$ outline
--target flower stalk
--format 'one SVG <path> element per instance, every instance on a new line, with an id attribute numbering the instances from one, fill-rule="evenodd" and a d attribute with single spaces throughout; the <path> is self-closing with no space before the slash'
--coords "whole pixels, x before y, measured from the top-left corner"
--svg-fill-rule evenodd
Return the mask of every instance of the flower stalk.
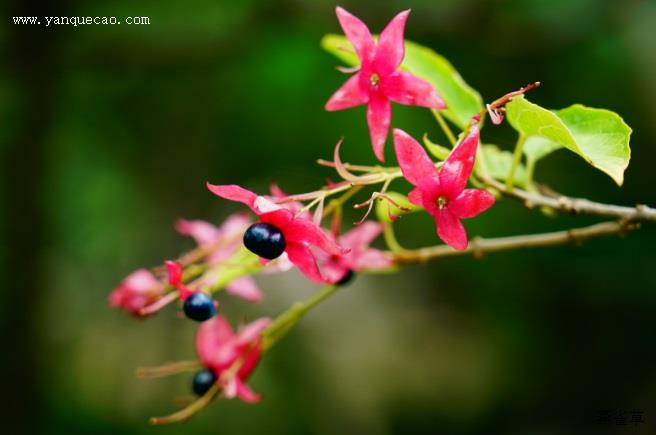
<path id="1" fill-rule="evenodd" d="M 263 352 L 273 347 L 312 309 L 335 293 L 341 287 L 334 285 L 329 285 L 316 292 L 309 298 L 302 302 L 297 302 L 291 306 L 288 310 L 279 315 L 263 332 Z"/>
<path id="2" fill-rule="evenodd" d="M 444 118 L 439 111 L 435 109 L 430 109 L 431 112 L 450 143 L 451 147 L 455 146 L 457 140 L 454 134 Z"/>
<path id="3" fill-rule="evenodd" d="M 524 145 L 527 139 L 525 135 L 520 135 L 517 142 L 514 150 L 513 157 L 510 169 L 506 179 L 506 189 L 509 193 L 513 191 L 514 178 L 522 156 Z"/>

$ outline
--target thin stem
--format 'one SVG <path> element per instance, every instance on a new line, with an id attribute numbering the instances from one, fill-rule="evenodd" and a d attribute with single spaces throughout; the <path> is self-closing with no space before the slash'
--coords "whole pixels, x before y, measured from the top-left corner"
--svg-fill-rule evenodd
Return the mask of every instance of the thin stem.
<path id="1" fill-rule="evenodd" d="M 347 181 L 338 184 L 329 189 L 325 188 L 320 190 L 288 196 L 276 202 L 283 203 L 295 201 L 311 201 L 321 197 L 325 198 L 344 191 L 369 185 L 373 185 L 381 183 L 385 183 L 385 190 L 392 181 L 403 176 L 402 170 L 398 167 L 381 168 L 377 173 L 371 173 L 360 176 L 353 176 Z M 324 211 L 324 217 L 332 211 L 335 206 L 327 206 L 328 213 Z M 444 162 L 435 162 L 436 169 L 440 169 Z M 333 162 L 332 167 L 339 167 Z M 347 200 L 350 196 L 345 195 Z M 346 165 L 340 164 L 342 168 Z"/>
<path id="2" fill-rule="evenodd" d="M 179 294 L 177 290 L 169 293 L 163 296 L 153 303 L 144 307 L 139 310 L 138 314 L 141 316 L 147 316 L 153 314 L 157 312 L 166 306 L 179 298 Z"/>
<path id="3" fill-rule="evenodd" d="M 487 178 L 483 180 L 489 186 L 498 190 L 507 196 L 520 200 L 527 208 L 540 207 L 546 207 L 561 212 L 575 214 L 585 214 L 603 217 L 607 217 L 634 222 L 656 222 L 656 209 L 647 206 L 642 204 L 632 207 L 622 206 L 600 203 L 581 198 L 575 198 L 564 196 L 547 196 L 536 193 L 532 193 L 516 188 L 511 191 L 507 190 L 505 185 L 491 178 Z"/>
<path id="4" fill-rule="evenodd" d="M 621 221 L 619 222 L 604 222 L 585 227 L 547 233 L 515 236 L 485 239 L 481 238 L 474 238 L 467 249 L 458 251 L 446 245 L 437 246 L 391 253 L 397 263 L 403 264 L 424 262 L 438 258 L 470 254 L 479 257 L 486 253 L 505 251 L 519 249 L 553 246 L 571 243 L 580 243 L 586 240 L 609 235 L 622 234 L 637 228 L 638 224 Z"/>
<path id="5" fill-rule="evenodd" d="M 297 214 L 296 212 L 296 217 L 297 217 L 303 214 L 303 213 L 311 210 L 311 208 L 318 204 L 325 199 L 325 194 L 319 196 L 313 200 L 305 206 L 298 210 Z"/>
<path id="6" fill-rule="evenodd" d="M 284 203 L 298 201 L 304 201 L 313 200 L 317 198 L 322 196 L 327 197 L 342 192 L 351 188 L 355 185 L 350 182 L 343 182 L 329 189 L 323 189 L 311 192 L 293 195 L 288 196 L 275 202 L 280 203 Z"/>
<path id="7" fill-rule="evenodd" d="M 393 226 L 393 222 L 383 222 L 383 235 L 385 242 L 391 251 L 392 252 L 402 252 L 406 250 L 402 247 L 399 243 L 396 237 Z"/>
<path id="8" fill-rule="evenodd" d="M 142 379 L 149 378 L 157 378 L 185 372 L 189 372 L 198 370 L 202 368 L 202 364 L 196 360 L 192 360 L 188 361 L 178 361 L 154 367 L 148 367 L 138 368 L 136 372 L 137 377 Z"/>
<path id="9" fill-rule="evenodd" d="M 526 163 L 525 172 L 525 176 L 524 185 L 528 190 L 531 185 L 532 185 L 534 172 L 535 168 L 535 163 L 536 163 L 534 159 L 527 159 Z"/>
<path id="10" fill-rule="evenodd" d="M 526 136 L 520 135 L 515 147 L 512 163 L 508 176 L 506 180 L 506 189 L 512 193 L 513 188 L 515 173 L 519 164 L 521 160 L 524 145 L 526 141 Z"/>
<path id="11" fill-rule="evenodd" d="M 283 203 L 295 201 L 314 201 L 318 198 L 325 198 L 351 189 L 357 187 L 361 187 L 367 185 L 373 185 L 381 183 L 389 183 L 393 180 L 402 176 L 401 170 L 393 167 L 394 171 L 386 171 L 375 174 L 369 174 L 359 177 L 355 177 L 354 181 L 343 182 L 329 189 L 323 189 L 311 192 L 288 196 L 276 202 Z M 440 161 L 436 166 L 442 163 Z"/>
<path id="12" fill-rule="evenodd" d="M 363 186 L 353 186 L 350 190 L 346 191 L 342 196 L 331 201 L 324 210 L 323 215 L 324 218 L 328 217 L 333 211 L 340 207 L 354 195 L 360 191 Z"/>
<path id="13" fill-rule="evenodd" d="M 184 421 L 190 418 L 210 403 L 221 389 L 221 386 L 216 382 L 206 393 L 197 400 L 181 410 L 165 417 L 153 417 L 149 420 L 151 425 L 169 424 L 171 423 Z"/>
<path id="14" fill-rule="evenodd" d="M 372 173 L 379 172 L 383 172 L 388 169 L 382 166 L 372 166 L 356 165 L 348 163 L 343 163 L 343 166 L 347 169 L 351 171 L 360 172 L 367 172 Z M 336 168 L 336 164 L 334 162 L 322 159 L 318 159 L 317 162 L 319 165 L 332 168 Z"/>
<path id="15" fill-rule="evenodd" d="M 354 208 L 358 209 L 367 206 L 367 210 L 361 219 L 357 222 L 357 226 L 358 225 L 364 222 L 369 215 L 373 209 L 376 200 L 385 199 L 393 203 L 394 202 L 386 193 L 389 186 L 394 178 L 389 176 L 384 183 L 380 191 L 374 191 L 369 199 L 361 203 L 354 205 Z"/>
<path id="16" fill-rule="evenodd" d="M 455 136 L 450 128 L 438 110 L 434 109 L 431 109 L 431 112 L 437 121 L 450 143 L 452 147 L 455 146 L 457 140 Z"/>
<path id="17" fill-rule="evenodd" d="M 296 303 L 286 311 L 279 315 L 265 330 L 262 335 L 263 339 L 263 351 L 270 349 L 292 329 L 304 315 L 317 305 L 329 297 L 339 289 L 340 286 L 330 285 L 316 292 L 309 298 L 305 301 Z"/>

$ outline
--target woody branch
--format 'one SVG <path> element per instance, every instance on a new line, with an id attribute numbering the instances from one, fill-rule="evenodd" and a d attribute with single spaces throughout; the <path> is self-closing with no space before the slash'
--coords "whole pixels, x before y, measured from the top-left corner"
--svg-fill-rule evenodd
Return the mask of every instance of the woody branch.
<path id="1" fill-rule="evenodd" d="M 575 214 L 583 214 L 620 219 L 633 222 L 656 222 L 656 209 L 642 204 L 631 207 L 608 204 L 591 201 L 583 198 L 574 198 L 562 195 L 550 196 L 529 192 L 516 188 L 508 190 L 505 185 L 491 178 L 485 178 L 482 181 L 489 186 L 500 191 L 504 195 L 521 201 L 527 208 L 542 207 L 547 207 L 559 212 Z"/>
<path id="2" fill-rule="evenodd" d="M 420 263 L 444 257 L 463 255 L 472 255 L 479 258 L 484 254 L 488 253 L 530 248 L 545 247 L 567 244 L 577 244 L 587 240 L 609 235 L 622 234 L 638 228 L 638 224 L 624 221 L 600 223 L 584 227 L 554 232 L 495 238 L 484 238 L 476 237 L 472 239 L 468 248 L 464 250 L 455 250 L 446 245 L 441 245 L 413 250 L 403 250 L 399 252 L 390 253 L 398 264 Z"/>

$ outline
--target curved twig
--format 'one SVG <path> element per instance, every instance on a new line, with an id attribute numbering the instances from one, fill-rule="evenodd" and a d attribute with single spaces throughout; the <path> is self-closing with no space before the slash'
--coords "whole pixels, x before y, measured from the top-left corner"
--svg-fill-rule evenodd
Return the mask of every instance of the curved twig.
<path id="1" fill-rule="evenodd" d="M 604 217 L 614 218 L 632 222 L 656 222 L 656 209 L 642 204 L 632 207 L 607 204 L 592 201 L 582 198 L 575 198 L 564 196 L 547 196 L 535 193 L 531 193 L 514 187 L 512 191 L 508 190 L 505 185 L 493 179 L 487 178 L 482 180 L 486 184 L 498 190 L 506 196 L 520 200 L 527 208 L 542 207 L 547 207 L 559 212 L 575 214 L 586 214 Z"/>
<path id="2" fill-rule="evenodd" d="M 456 250 L 446 245 L 442 245 L 398 252 L 390 252 L 397 263 L 402 264 L 426 262 L 437 258 L 470 254 L 476 257 L 480 257 L 486 253 L 505 251 L 519 249 L 554 246 L 571 243 L 580 243 L 586 240 L 609 235 L 622 234 L 638 228 L 638 224 L 633 222 L 621 221 L 617 222 L 604 222 L 585 227 L 546 233 L 515 236 L 485 239 L 477 237 L 473 238 L 468 248 L 464 250 Z"/>

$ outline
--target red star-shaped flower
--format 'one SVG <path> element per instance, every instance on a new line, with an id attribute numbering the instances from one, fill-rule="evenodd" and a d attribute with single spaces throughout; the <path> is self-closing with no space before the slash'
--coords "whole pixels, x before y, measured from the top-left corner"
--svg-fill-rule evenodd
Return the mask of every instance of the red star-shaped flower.
<path id="1" fill-rule="evenodd" d="M 333 95 L 326 104 L 325 108 L 329 111 L 340 110 L 368 103 L 367 118 L 372 143 L 375 155 L 380 161 L 384 161 L 384 148 L 391 120 L 391 102 L 440 109 L 447 107 L 431 84 L 407 72 L 398 70 L 405 54 L 404 39 L 404 29 L 410 10 L 403 11 L 393 18 L 380 35 L 376 44 L 366 24 L 342 8 L 337 6 L 336 13 L 342 29 L 354 48 L 360 60 L 360 70 L 347 80 Z"/>
<path id="2" fill-rule="evenodd" d="M 396 156 L 404 176 L 415 188 L 409 193 L 408 198 L 411 202 L 424 208 L 435 219 L 438 235 L 442 241 L 458 250 L 466 249 L 468 244 L 467 235 L 460 219 L 474 217 L 492 206 L 496 200 L 493 195 L 483 189 L 465 189 L 468 180 L 472 170 L 479 140 L 479 130 L 474 125 L 467 136 L 451 153 L 437 173 L 434 163 L 429 157 L 423 147 L 405 132 L 399 129 L 393 131 Z"/>
<path id="3" fill-rule="evenodd" d="M 281 233 L 284 238 L 284 251 L 287 255 L 289 260 L 295 265 L 311 280 L 318 283 L 328 282 L 321 274 L 317 265 L 316 260 L 310 249 L 310 244 L 332 255 L 340 255 L 348 252 L 347 248 L 343 249 L 327 236 L 323 230 L 309 219 L 302 216 L 297 216 L 290 210 L 274 203 L 263 197 L 236 185 L 214 185 L 207 183 L 208 189 L 213 193 L 222 198 L 243 203 L 250 207 L 252 211 L 258 215 L 260 223 L 269 224 Z"/>

